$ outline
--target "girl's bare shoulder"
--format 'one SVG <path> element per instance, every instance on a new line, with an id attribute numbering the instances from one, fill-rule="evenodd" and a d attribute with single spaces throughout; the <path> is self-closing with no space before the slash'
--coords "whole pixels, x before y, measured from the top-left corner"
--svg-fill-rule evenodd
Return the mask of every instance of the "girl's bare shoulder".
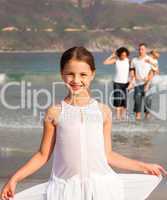
<path id="1" fill-rule="evenodd" d="M 103 115 L 103 119 L 105 120 L 112 115 L 112 112 L 110 107 L 106 104 L 99 102 L 98 103 L 99 107 Z"/>
<path id="2" fill-rule="evenodd" d="M 45 115 L 44 119 L 46 123 L 47 121 L 50 122 L 55 123 L 53 124 L 57 123 L 59 116 L 61 112 L 61 108 L 62 110 L 61 105 L 59 102 L 58 104 L 52 105 L 48 107 L 45 113 Z"/>

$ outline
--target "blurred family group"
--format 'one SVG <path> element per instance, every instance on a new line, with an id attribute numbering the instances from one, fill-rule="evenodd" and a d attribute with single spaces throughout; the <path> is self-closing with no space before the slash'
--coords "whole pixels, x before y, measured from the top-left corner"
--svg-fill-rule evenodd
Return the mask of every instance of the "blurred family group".
<path id="1" fill-rule="evenodd" d="M 120 47 L 120 48 L 113 52 L 111 56 L 104 60 L 104 64 L 109 65 L 115 65 L 116 73 L 113 82 L 114 96 L 114 100 L 113 104 L 116 109 L 116 120 L 123 120 L 126 115 L 127 109 L 127 94 L 130 90 L 134 89 L 134 109 L 136 120 L 141 120 L 142 116 L 142 106 L 144 101 L 144 108 L 145 118 L 149 118 L 150 114 L 149 109 L 151 106 L 151 98 L 149 101 L 145 101 L 145 97 L 146 93 L 150 88 L 151 82 L 154 76 L 160 73 L 158 60 L 160 56 L 159 50 L 154 49 L 149 52 L 148 53 L 147 44 L 141 43 L 138 47 L 138 55 L 130 60 L 130 53 L 128 49 L 124 47 Z"/>

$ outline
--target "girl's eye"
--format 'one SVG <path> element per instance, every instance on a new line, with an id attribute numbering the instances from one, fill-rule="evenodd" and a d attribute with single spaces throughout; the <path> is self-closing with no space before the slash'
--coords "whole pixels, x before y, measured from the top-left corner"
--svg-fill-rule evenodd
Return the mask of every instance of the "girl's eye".
<path id="1" fill-rule="evenodd" d="M 87 76 L 87 74 L 81 74 L 81 76 Z"/>
<path id="2" fill-rule="evenodd" d="M 70 73 L 66 73 L 65 75 L 71 75 L 72 76 L 74 74 Z"/>

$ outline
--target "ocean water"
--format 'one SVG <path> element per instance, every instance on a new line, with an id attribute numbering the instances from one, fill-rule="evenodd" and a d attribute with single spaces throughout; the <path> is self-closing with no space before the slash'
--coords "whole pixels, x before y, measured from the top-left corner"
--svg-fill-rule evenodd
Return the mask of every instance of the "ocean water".
<path id="1" fill-rule="evenodd" d="M 59 102 L 67 93 L 66 87 L 62 84 L 59 69 L 59 62 L 61 54 L 57 53 L 0 53 L 0 89 L 1 93 L 0 110 L 0 178 L 4 178 L 9 176 L 12 173 L 32 155 L 39 147 L 41 141 L 43 116 L 49 102 L 48 97 L 49 96 L 52 102 Z M 107 65 L 103 65 L 103 61 L 110 53 L 94 53 L 96 65 L 96 77 L 91 86 L 92 96 L 98 100 L 108 104 L 113 109 L 113 119 L 112 136 L 113 148 L 117 151 L 132 158 L 138 159 L 151 162 L 157 162 L 163 165 L 164 167 L 167 166 L 166 154 L 167 134 L 167 108 L 167 96 L 166 92 L 167 88 L 167 53 L 162 53 L 159 61 L 161 74 L 160 80 L 157 78 L 158 86 L 163 86 L 162 92 L 153 94 L 152 102 L 154 114 L 149 120 L 143 120 L 140 122 L 135 122 L 133 110 L 133 92 L 128 95 L 128 116 L 126 121 L 119 122 L 114 119 L 115 114 L 112 105 L 112 79 L 115 73 L 114 66 Z M 46 178 L 49 174 L 51 165 L 50 161 L 48 166 L 41 169 L 32 176 L 32 178 Z M 4 105 L 4 101 L 8 104 L 14 106 L 21 106 L 17 109 L 12 109 L 7 106 L 9 105 Z M 163 109 L 159 109 L 159 104 L 161 104 Z M 3 94 L 3 90 L 5 93 L 4 98 L 2 98 Z M 4 88 L 8 83 L 8 86 L 5 90 Z M 165 200 L 166 194 L 162 200 Z M 159 97 L 163 95 L 163 99 Z M 27 103 L 31 101 L 31 105 Z M 25 95 L 20 95 L 25 92 Z"/>

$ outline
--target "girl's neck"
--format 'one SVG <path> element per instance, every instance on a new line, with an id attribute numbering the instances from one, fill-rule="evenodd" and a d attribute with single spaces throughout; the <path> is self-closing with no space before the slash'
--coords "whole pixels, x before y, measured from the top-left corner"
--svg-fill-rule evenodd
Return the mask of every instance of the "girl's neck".
<path id="1" fill-rule="evenodd" d="M 67 97 L 66 96 L 64 100 L 71 104 L 76 105 L 83 106 L 81 105 L 86 105 L 90 102 L 91 98 L 90 94 L 83 94 L 85 93 L 81 94 L 73 94 L 69 93 Z"/>

